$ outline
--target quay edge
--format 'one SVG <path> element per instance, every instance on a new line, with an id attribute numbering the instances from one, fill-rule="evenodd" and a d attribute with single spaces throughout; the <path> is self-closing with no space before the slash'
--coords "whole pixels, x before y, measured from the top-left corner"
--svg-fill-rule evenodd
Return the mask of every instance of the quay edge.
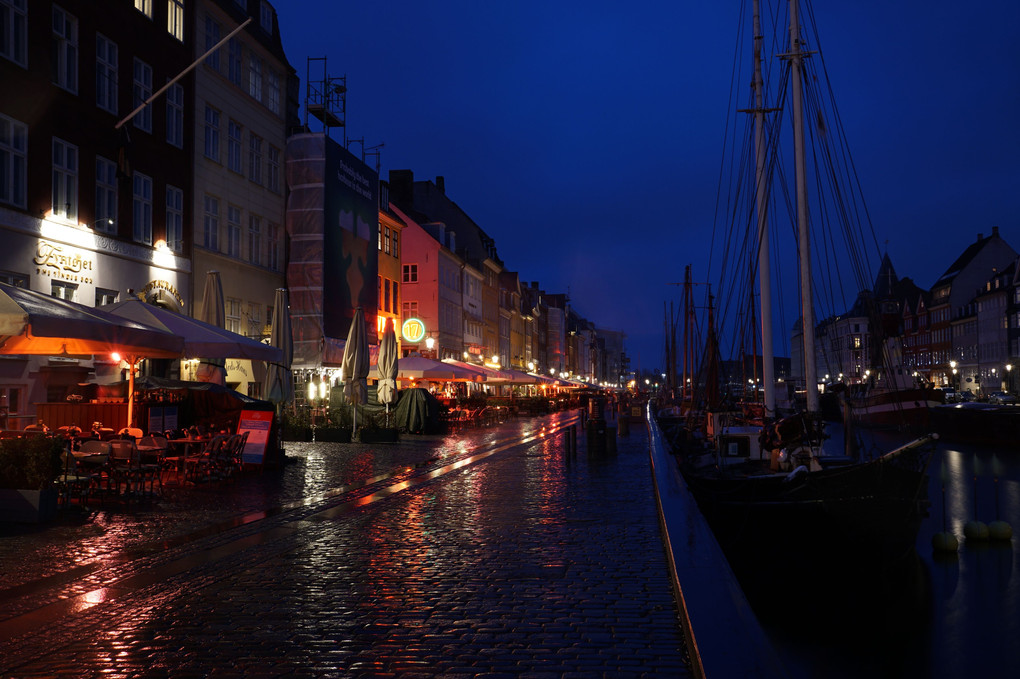
<path id="1" fill-rule="evenodd" d="M 763 630 L 720 547 L 687 487 L 663 438 L 649 403 L 645 411 L 649 429 L 649 449 L 658 511 L 674 589 L 681 612 L 693 669 L 697 676 L 707 679 L 742 677 L 787 677 L 778 655 Z"/>

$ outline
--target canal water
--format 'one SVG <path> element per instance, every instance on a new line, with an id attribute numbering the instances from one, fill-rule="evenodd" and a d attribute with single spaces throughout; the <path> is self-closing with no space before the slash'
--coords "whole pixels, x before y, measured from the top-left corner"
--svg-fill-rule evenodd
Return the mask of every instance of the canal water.
<path id="1" fill-rule="evenodd" d="M 929 470 L 930 511 L 917 536 L 916 552 L 893 569 L 835 565 L 824 573 L 790 573 L 787 581 L 775 584 L 788 598 L 747 593 L 792 677 L 882 677 L 948 679 L 962 677 L 1020 677 L 1020 539 L 1015 535 L 1009 542 L 975 541 L 964 538 L 964 524 L 975 519 L 987 523 L 999 519 L 1009 522 L 1015 534 L 1020 532 L 1020 450 L 955 444 L 942 441 L 937 445 Z M 942 553 L 932 550 L 932 536 L 947 529 L 961 541 L 958 553 Z M 906 438 L 890 434 L 873 434 L 871 443 L 885 451 Z"/>

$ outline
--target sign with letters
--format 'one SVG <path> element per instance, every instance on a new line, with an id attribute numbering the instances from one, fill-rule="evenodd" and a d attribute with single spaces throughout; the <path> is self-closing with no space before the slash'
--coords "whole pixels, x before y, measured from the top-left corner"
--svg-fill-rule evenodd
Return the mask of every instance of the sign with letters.
<path id="1" fill-rule="evenodd" d="M 274 414 L 272 411 L 260 411 L 242 410 L 237 430 L 238 434 L 248 433 L 249 435 L 243 451 L 243 463 L 248 464 L 263 464 Z"/>

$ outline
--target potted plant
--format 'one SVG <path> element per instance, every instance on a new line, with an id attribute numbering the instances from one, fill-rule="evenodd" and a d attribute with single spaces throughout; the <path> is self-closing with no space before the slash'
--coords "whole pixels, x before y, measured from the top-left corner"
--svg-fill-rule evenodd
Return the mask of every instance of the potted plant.
<path id="1" fill-rule="evenodd" d="M 51 519 L 56 514 L 58 495 L 55 482 L 61 471 L 61 454 L 65 444 L 61 436 L 33 435 L 19 438 L 0 439 L 0 521 L 8 522 L 37 523 Z"/>
<path id="2" fill-rule="evenodd" d="M 399 438 L 398 430 L 393 427 L 380 426 L 379 415 L 373 416 L 366 413 L 362 423 L 357 432 L 356 439 L 362 443 L 388 443 L 397 442 Z"/>

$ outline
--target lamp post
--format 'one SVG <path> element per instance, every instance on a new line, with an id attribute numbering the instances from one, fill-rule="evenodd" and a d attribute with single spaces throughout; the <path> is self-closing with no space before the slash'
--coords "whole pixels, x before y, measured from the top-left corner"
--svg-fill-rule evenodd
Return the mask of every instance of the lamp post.
<path id="1" fill-rule="evenodd" d="M 1012 393 L 1013 389 L 1012 390 L 1011 373 L 1013 366 L 1009 362 L 1004 366 L 1007 372 L 1006 385 L 1006 391 Z"/>

